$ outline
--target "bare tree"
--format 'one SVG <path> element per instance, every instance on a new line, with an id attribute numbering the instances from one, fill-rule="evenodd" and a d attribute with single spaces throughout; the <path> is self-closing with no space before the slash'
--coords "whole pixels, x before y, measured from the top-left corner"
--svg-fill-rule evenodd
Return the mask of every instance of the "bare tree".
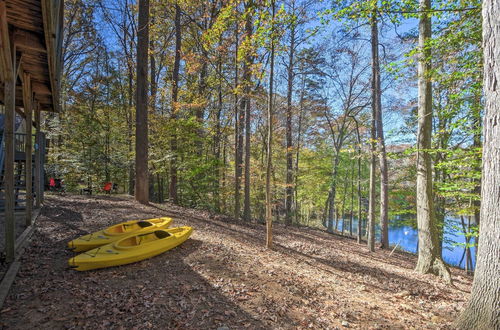
<path id="1" fill-rule="evenodd" d="M 305 1 L 299 4 L 297 0 L 292 0 L 288 5 L 288 10 L 291 17 L 289 26 L 287 26 L 289 42 L 284 64 L 286 69 L 287 88 L 286 125 L 286 177 L 285 200 L 285 223 L 289 226 L 292 222 L 292 211 L 293 199 L 295 188 L 294 182 L 293 147 L 292 129 L 293 115 L 293 109 L 292 102 L 294 87 L 294 79 L 296 75 L 296 53 L 298 48 L 308 39 L 310 35 L 304 32 L 303 25 L 310 22 L 311 18 L 307 14 L 309 9 L 314 3 L 314 1 Z M 296 147 L 298 149 L 298 140 Z"/>
<path id="2" fill-rule="evenodd" d="M 128 154 L 133 155 L 133 126 L 134 122 L 133 117 L 134 87 L 134 67 L 135 63 L 134 56 L 134 48 L 137 48 L 136 42 L 137 28 L 134 16 L 131 10 L 131 3 L 127 0 L 122 0 L 112 4 L 105 2 L 99 2 L 103 15 L 104 19 L 108 24 L 117 40 L 121 50 L 121 61 L 125 63 L 127 84 L 126 88 L 120 83 L 121 87 L 121 92 L 127 101 L 127 105 L 124 105 L 127 125 L 127 138 Z M 134 192 L 134 180 L 135 174 L 133 161 L 131 159 L 128 165 L 128 192 L 131 196 Z"/>
<path id="3" fill-rule="evenodd" d="M 324 116 L 327 122 L 333 143 L 333 150 L 331 182 L 329 192 L 328 221 L 328 231 L 333 232 L 333 221 L 336 208 L 335 204 L 338 176 L 338 168 L 340 160 L 340 152 L 352 128 L 352 120 L 349 118 L 355 116 L 369 105 L 367 98 L 368 86 L 366 82 L 366 73 L 369 67 L 363 57 L 363 44 L 349 41 L 348 46 L 343 46 L 333 51 L 329 70 L 327 70 L 327 75 L 330 79 L 332 84 L 332 90 L 335 94 L 335 98 L 331 98 L 333 103 L 329 107 L 325 107 L 325 111 Z"/>

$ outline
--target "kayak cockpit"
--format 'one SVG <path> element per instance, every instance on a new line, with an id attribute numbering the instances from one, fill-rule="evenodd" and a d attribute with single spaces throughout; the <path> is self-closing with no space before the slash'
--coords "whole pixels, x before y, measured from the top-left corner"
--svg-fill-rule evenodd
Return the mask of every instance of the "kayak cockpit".
<path id="1" fill-rule="evenodd" d="M 110 227 L 104 231 L 105 233 L 106 234 L 113 235 L 136 231 L 140 229 L 150 227 L 154 225 L 152 222 L 148 221 L 135 221 L 131 223 L 125 223 L 117 225 Z"/>
<path id="2" fill-rule="evenodd" d="M 170 237 L 172 235 L 168 232 L 163 230 L 158 230 L 143 234 L 131 236 L 127 238 L 121 240 L 115 243 L 115 248 L 131 248 L 140 246 L 144 244 L 156 241 Z"/>

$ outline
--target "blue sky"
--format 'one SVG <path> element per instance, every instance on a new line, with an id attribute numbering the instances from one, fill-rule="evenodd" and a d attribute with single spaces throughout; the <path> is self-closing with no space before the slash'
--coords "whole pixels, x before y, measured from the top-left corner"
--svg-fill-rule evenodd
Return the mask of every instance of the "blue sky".
<path id="1" fill-rule="evenodd" d="M 414 136 L 402 136 L 396 133 L 404 124 L 404 115 L 396 111 L 388 111 L 387 106 L 387 100 L 397 98 L 404 103 L 416 98 L 417 94 L 416 85 L 406 80 L 404 81 L 397 80 L 392 83 L 390 88 L 385 91 L 383 96 L 384 108 L 384 128 L 388 144 L 396 144 L 406 140 L 414 140 Z M 386 26 L 380 30 L 380 43 L 389 48 L 397 48 L 394 53 L 397 55 L 396 61 L 404 60 L 404 52 L 410 49 L 410 45 L 402 46 L 398 35 L 402 35 L 418 28 L 418 21 L 415 19 L 405 19 L 401 24 L 396 27 L 392 26 Z M 95 19 L 98 29 L 101 33 L 109 50 L 112 51 L 119 51 L 120 47 L 111 27 L 104 19 L 100 10 L 98 10 Z M 342 27 L 342 23 L 333 21 L 322 27 L 322 31 L 311 38 L 305 46 L 310 46 L 319 43 L 322 39 L 329 38 L 333 32 L 338 30 Z M 104 5 L 112 15 L 113 13 L 120 14 L 114 8 L 120 5 L 119 2 L 107 1 L 103 1 Z M 278 92 L 284 93 L 286 81 L 282 80 L 276 82 Z M 321 25 L 318 19 L 313 19 L 310 24 L 306 24 L 305 29 L 310 29 L 316 26 Z M 368 39 L 369 35 L 368 29 L 362 28 L 362 37 Z M 379 52 L 383 53 L 382 46 Z M 370 44 L 367 40 L 367 48 Z M 121 18 L 116 17 L 117 21 Z M 319 7 L 317 11 L 321 11 Z"/>

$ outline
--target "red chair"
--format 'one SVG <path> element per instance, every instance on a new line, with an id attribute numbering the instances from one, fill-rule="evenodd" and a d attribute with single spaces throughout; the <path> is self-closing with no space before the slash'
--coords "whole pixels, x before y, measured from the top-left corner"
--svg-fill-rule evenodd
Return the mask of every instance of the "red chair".
<path id="1" fill-rule="evenodd" d="M 111 194 L 110 193 L 112 189 L 113 184 L 110 182 L 106 182 L 104 185 L 103 189 L 107 194 Z"/>

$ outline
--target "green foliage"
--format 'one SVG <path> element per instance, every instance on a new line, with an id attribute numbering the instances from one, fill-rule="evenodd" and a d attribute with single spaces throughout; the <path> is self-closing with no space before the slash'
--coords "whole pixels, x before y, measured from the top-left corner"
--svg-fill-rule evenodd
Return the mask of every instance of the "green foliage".
<path id="1" fill-rule="evenodd" d="M 174 2 L 154 0 L 151 7 L 150 70 L 150 82 L 157 90 L 151 96 L 149 119 L 149 168 L 152 201 L 167 201 L 172 159 L 177 161 L 179 202 L 183 205 L 233 214 L 235 193 L 235 108 L 241 109 L 246 83 L 242 81 L 242 65 L 252 56 L 250 91 L 251 104 L 250 197 L 253 218 L 264 219 L 266 142 L 267 76 L 270 45 L 274 42 L 276 53 L 275 131 L 272 181 L 274 214 L 278 220 L 283 215 L 286 184 L 286 101 L 291 31 L 296 31 L 295 57 L 292 66 L 292 117 L 293 163 L 299 155 L 296 186 L 296 219 L 303 224 L 320 226 L 332 181 L 333 160 L 337 150 L 339 158 L 334 208 L 365 215 L 369 179 L 370 73 L 368 24 L 375 16 L 379 21 L 381 46 L 384 119 L 399 138 L 410 142 L 403 144 L 394 140 L 388 143 L 389 171 L 389 210 L 395 224 L 415 226 L 416 199 L 415 192 L 416 168 L 415 132 L 417 123 L 415 92 L 417 47 L 415 29 L 407 29 L 421 13 L 417 1 L 369 0 L 365 1 L 339 0 L 318 3 L 277 1 L 275 19 L 271 13 L 271 1 L 180 1 L 182 33 L 179 99 L 174 111 L 171 100 L 174 53 L 173 23 Z M 133 180 L 135 117 L 135 7 L 122 1 L 104 1 L 102 6 L 95 0 L 67 0 L 67 9 L 76 15 L 66 15 L 65 71 L 62 81 L 63 113 L 47 117 L 45 125 L 50 126 L 51 151 L 47 170 L 50 175 L 64 178 L 68 189 L 74 191 L 89 185 L 98 190 L 105 181 L 118 182 L 120 192 L 127 192 Z M 433 159 L 436 212 L 442 229 L 449 214 L 472 216 L 478 211 L 481 152 L 482 73 L 480 1 L 433 1 L 433 9 L 425 14 L 433 16 L 433 37 L 426 45 L 430 57 L 434 104 L 433 143 L 429 152 Z M 357 197 L 357 157 L 361 159 L 361 204 Z M 245 20 L 252 15 L 252 37 L 246 35 Z M 358 146 L 353 119 L 359 123 L 361 142 Z M 175 132 L 178 147 L 175 154 L 170 143 Z M 402 27 L 409 31 L 400 36 L 392 31 Z M 345 133 L 341 144 L 336 139 Z M 346 97 L 350 88 L 354 97 Z M 397 132 L 398 122 L 404 126 Z"/>

